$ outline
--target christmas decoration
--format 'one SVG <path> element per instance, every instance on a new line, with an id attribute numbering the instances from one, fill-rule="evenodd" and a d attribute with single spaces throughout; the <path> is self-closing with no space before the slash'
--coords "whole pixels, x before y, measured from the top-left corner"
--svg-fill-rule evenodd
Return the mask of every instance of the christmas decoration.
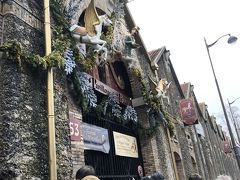
<path id="1" fill-rule="evenodd" d="M 124 120 L 127 120 L 125 121 L 130 120 L 136 122 L 137 122 L 137 114 L 134 108 L 133 107 L 128 105 L 125 109 L 123 116 Z"/>
<path id="2" fill-rule="evenodd" d="M 67 75 L 72 73 L 72 72 L 76 65 L 75 61 L 75 57 L 73 55 L 73 51 L 69 49 L 67 49 L 64 54 L 64 60 L 65 58 L 64 65 L 65 69 L 64 69 Z"/>
<path id="3" fill-rule="evenodd" d="M 80 86 L 81 90 L 85 97 L 90 107 L 96 107 L 97 105 L 97 97 L 95 93 L 94 92 L 94 91 L 90 85 L 89 87 L 89 80 L 87 74 L 83 72 L 81 72 L 78 77 L 79 79 Z"/>
<path id="4" fill-rule="evenodd" d="M 112 115 L 119 119 L 121 119 L 122 113 L 121 114 L 122 108 L 121 106 L 120 106 L 118 101 L 116 95 L 115 95 L 111 93 L 109 95 L 106 104 L 107 102 L 107 112 L 111 111 Z"/>

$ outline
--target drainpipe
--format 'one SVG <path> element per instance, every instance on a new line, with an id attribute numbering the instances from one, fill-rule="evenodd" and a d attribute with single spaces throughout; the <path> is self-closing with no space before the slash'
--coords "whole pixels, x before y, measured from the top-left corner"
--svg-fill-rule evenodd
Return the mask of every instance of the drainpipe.
<path id="1" fill-rule="evenodd" d="M 167 131 L 167 135 L 169 147 L 171 156 L 172 162 L 173 167 L 176 180 L 179 180 L 178 172 L 177 168 L 176 161 L 173 150 L 172 149 L 171 143 L 172 145 L 170 134 L 168 128 L 165 130 Z"/>
<path id="2" fill-rule="evenodd" d="M 49 161 L 49 179 L 52 180 L 57 180 L 57 176 L 56 159 L 56 152 L 55 133 L 55 127 L 54 108 L 54 103 L 53 84 L 53 71 L 52 67 L 48 67 L 47 78 L 47 85 L 48 105 L 48 141 Z M 51 37 L 50 18 L 50 5 L 49 0 L 44 0 L 44 20 L 45 40 L 45 54 L 46 56 L 50 54 L 51 52 Z"/>
<path id="3" fill-rule="evenodd" d="M 198 149 L 200 154 L 200 158 L 202 163 L 201 162 L 203 173 L 202 175 L 204 176 L 204 179 L 207 179 L 206 169 L 205 164 L 206 166 L 206 162 L 202 151 L 200 145 L 201 147 L 201 143 L 199 139 L 197 131 L 195 125 L 193 125 L 193 128 L 196 140 L 197 140 L 197 145 L 196 145 Z"/>
<path id="4" fill-rule="evenodd" d="M 2 22 L 1 29 L 2 27 L 2 32 L 0 36 L 1 36 L 1 40 L 0 45 L 4 44 L 3 43 L 3 39 L 4 35 L 3 37 L 4 33 L 4 26 L 5 16 L 2 14 L 4 13 L 3 10 L 4 3 L 3 0 L 1 0 L 0 4 L 1 2 L 0 7 L 0 13 L 2 16 Z M 0 56 L 1 56 L 0 58 L 2 58 L 2 57 L 3 52 L 0 52 Z"/>

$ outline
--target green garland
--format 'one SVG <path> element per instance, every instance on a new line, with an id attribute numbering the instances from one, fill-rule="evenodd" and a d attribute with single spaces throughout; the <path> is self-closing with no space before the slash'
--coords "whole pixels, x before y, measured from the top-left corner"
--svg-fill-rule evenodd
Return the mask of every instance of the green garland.
<path id="1" fill-rule="evenodd" d="M 22 45 L 21 44 L 21 43 L 14 41 L 9 41 L 0 46 L 0 51 L 3 52 L 6 57 L 11 60 L 16 60 L 21 68 L 23 62 L 24 63 L 30 64 L 34 67 L 40 67 L 44 69 L 48 69 L 46 68 L 49 67 L 58 66 L 59 68 L 63 67 L 64 63 L 64 52 L 58 49 L 53 50 L 52 53 L 47 56 L 43 56 L 43 57 L 38 54 L 29 53 L 25 50 L 24 50 Z"/>
<path id="2" fill-rule="evenodd" d="M 7 58 L 15 61 L 16 59 L 21 68 L 22 63 L 26 63 L 31 65 L 34 67 L 40 67 L 46 69 L 49 67 L 57 67 L 62 68 L 64 65 L 64 52 L 69 48 L 73 50 L 74 56 L 77 64 L 78 63 L 82 70 L 87 71 L 91 70 L 94 66 L 96 64 L 95 60 L 96 58 L 96 54 L 93 50 L 89 50 L 85 57 L 82 57 L 79 53 L 78 49 L 76 47 L 76 43 L 68 29 L 69 27 L 67 19 L 63 9 L 62 10 L 62 0 L 51 0 L 50 4 L 51 8 L 52 16 L 55 21 L 55 26 L 51 28 L 53 31 L 52 46 L 52 51 L 49 55 L 45 56 L 41 56 L 38 54 L 30 53 L 26 50 L 24 50 L 22 45 L 18 42 L 14 41 L 5 42 L 4 44 L 0 46 L 0 51 L 5 53 L 4 54 Z"/>
<path id="3" fill-rule="evenodd" d="M 9 41 L 0 46 L 0 51 L 4 53 L 4 57 L 5 55 L 8 59 L 17 61 L 20 67 L 22 67 L 22 63 L 25 63 L 30 64 L 34 67 L 41 67 L 45 70 L 48 66 L 52 66 L 57 65 L 60 67 L 63 65 L 64 59 L 60 52 L 56 50 L 47 56 L 41 57 L 40 55 L 31 53 L 27 53 L 27 51 L 23 49 L 21 43 L 14 41 Z"/>
<path id="4" fill-rule="evenodd" d="M 83 116 L 85 116 L 89 115 L 94 117 L 98 119 L 101 119 L 102 117 L 113 120 L 118 123 L 124 126 L 126 126 L 126 125 L 130 128 L 135 129 L 139 127 L 137 122 L 130 120 L 124 120 L 122 112 L 120 116 L 115 116 L 112 112 L 112 106 L 108 105 L 107 107 L 106 104 L 108 100 L 108 96 L 102 96 L 98 103 L 96 107 L 90 107 L 84 94 L 82 91 L 81 86 L 79 82 L 79 80 L 77 76 L 76 69 L 75 69 L 71 75 L 72 76 L 68 76 L 70 84 L 71 82 L 72 84 L 74 89 L 73 93 L 74 99 L 79 106 L 80 107 L 82 108 Z"/>

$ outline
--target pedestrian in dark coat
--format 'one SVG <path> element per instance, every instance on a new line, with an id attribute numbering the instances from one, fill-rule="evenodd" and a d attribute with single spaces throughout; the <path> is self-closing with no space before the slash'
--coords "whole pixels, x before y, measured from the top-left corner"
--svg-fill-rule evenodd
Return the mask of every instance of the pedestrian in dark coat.
<path id="1" fill-rule="evenodd" d="M 87 166 L 87 165 L 82 167 L 77 171 L 76 176 L 76 180 L 99 180 L 99 179 L 96 175 L 94 168 L 91 166 Z"/>

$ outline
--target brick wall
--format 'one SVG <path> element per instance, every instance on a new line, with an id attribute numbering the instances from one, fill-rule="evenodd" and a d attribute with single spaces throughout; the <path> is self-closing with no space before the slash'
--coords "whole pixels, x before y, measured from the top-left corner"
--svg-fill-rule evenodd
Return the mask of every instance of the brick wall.
<path id="1" fill-rule="evenodd" d="M 203 123 L 202 123 L 204 131 L 205 131 L 205 137 L 200 139 L 201 140 L 201 144 L 203 147 L 203 151 L 206 161 L 207 170 L 209 173 L 209 179 L 211 179 L 215 178 L 220 174 L 230 174 L 233 179 L 236 179 L 239 175 L 239 170 L 236 161 L 236 159 L 232 158 L 232 154 L 225 154 L 223 151 L 223 140 L 214 126 L 213 127 L 212 121 L 208 115 L 208 113 L 207 109 L 202 108 L 202 112 L 204 119 Z"/>
<path id="2" fill-rule="evenodd" d="M 140 136 L 141 151 L 142 153 L 143 160 L 145 173 L 146 175 L 150 175 L 160 169 L 159 164 L 158 154 L 157 149 L 156 139 L 155 137 L 151 138 L 144 136 Z M 143 126 L 147 127 L 149 126 L 148 122 L 148 118 L 146 114 L 147 108 L 148 107 L 142 106 L 136 108 L 138 114 L 139 120 L 139 121 Z"/>
<path id="3" fill-rule="evenodd" d="M 17 61 L 12 61 L 3 57 L 0 62 L 0 75 L 1 96 L 0 121 L 1 125 L 0 136 L 0 146 L 5 148 L 0 148 L 0 153 L 5 155 L 0 157 L 1 164 L 0 171 L 0 179 L 10 179 L 17 177 L 24 179 L 47 179 L 49 174 L 48 161 L 48 137 L 47 114 L 47 75 L 46 71 L 38 70 L 28 66 L 19 67 Z M 4 19 L 1 18 L 1 25 L 4 24 L 2 31 L 3 37 L 2 41 L 16 40 L 22 44 L 27 51 L 42 54 L 44 53 L 44 43 L 43 33 L 41 28 L 42 22 L 35 16 L 36 12 L 41 19 L 43 10 L 41 4 L 34 1 L 23 1 L 6 1 L 2 2 L 4 14 Z M 72 170 L 70 154 L 69 128 L 67 118 L 67 103 L 64 95 L 66 88 L 66 78 L 57 72 L 53 72 L 58 74 L 55 78 L 54 83 L 55 96 L 54 99 L 55 104 L 56 138 L 56 144 L 58 171 L 58 179 L 70 179 Z"/>
<path id="4" fill-rule="evenodd" d="M 161 170 L 164 175 L 166 178 L 167 179 L 175 179 L 173 163 L 174 160 L 172 156 L 173 155 L 170 148 L 169 139 L 166 127 L 162 126 L 160 126 L 159 130 L 156 136 L 157 140 L 159 158 Z"/>

